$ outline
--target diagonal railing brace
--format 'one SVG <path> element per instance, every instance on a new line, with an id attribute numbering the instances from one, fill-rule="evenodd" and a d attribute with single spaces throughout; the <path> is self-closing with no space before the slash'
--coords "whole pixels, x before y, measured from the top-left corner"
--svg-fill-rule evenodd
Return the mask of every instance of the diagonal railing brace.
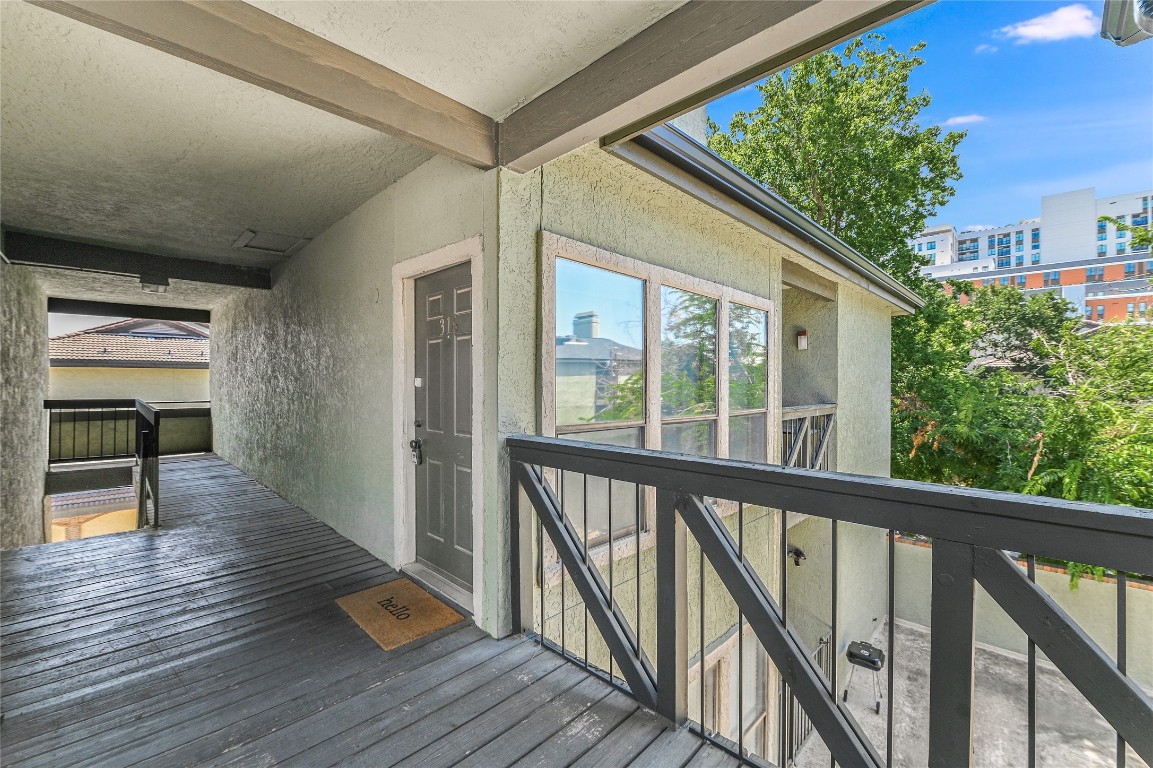
<path id="1" fill-rule="evenodd" d="M 649 708 L 656 709 L 658 705 L 654 674 L 637 647 L 635 636 L 611 599 L 607 588 L 597 571 L 586 564 L 583 554 L 583 546 L 566 524 L 559 504 L 551 490 L 536 473 L 524 464 L 517 464 L 520 483 L 554 546 L 563 565 L 567 570 L 585 605 L 635 698 Z"/>

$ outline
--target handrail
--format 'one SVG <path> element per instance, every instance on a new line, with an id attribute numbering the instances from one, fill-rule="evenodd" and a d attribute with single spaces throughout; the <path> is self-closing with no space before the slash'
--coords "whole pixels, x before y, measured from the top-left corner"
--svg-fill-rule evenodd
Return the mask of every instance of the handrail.
<path id="1" fill-rule="evenodd" d="M 507 438 L 510 460 L 644 485 L 651 485 L 701 496 L 709 496 L 888 529 L 910 531 L 964 543 L 1098 565 L 1136 573 L 1153 574 L 1153 509 L 1106 505 L 845 473 L 805 470 L 723 459 L 706 458 L 552 438 L 521 435 Z"/>
<path id="2" fill-rule="evenodd" d="M 817 667 L 789 624 L 783 569 L 779 605 L 744 552 L 744 505 L 773 512 L 799 512 L 832 520 L 832 574 L 837 572 L 837 522 L 845 521 L 888 530 L 889 649 L 893 647 L 894 532 L 913 531 L 933 537 L 933 561 L 929 728 L 930 766 L 968 766 L 972 762 L 973 659 L 975 584 L 981 586 L 1117 732 L 1119 739 L 1153 762 L 1153 701 L 1125 672 L 1125 643 L 1119 641 L 1116 661 L 1095 642 L 1031 579 L 1035 555 L 1115 567 L 1122 588 L 1126 571 L 1153 574 L 1153 510 L 1086 503 L 840 473 L 813 471 L 520 434 L 507 439 L 512 477 L 510 500 L 514 557 L 513 605 L 517 623 L 531 633 L 538 616 L 541 641 L 567 656 L 563 619 L 572 602 L 563 596 L 566 581 L 576 587 L 590 621 L 585 626 L 584 654 L 589 654 L 588 628 L 595 625 L 610 653 L 609 678 L 615 683 L 614 664 L 632 696 L 677 723 L 686 720 L 686 539 L 697 546 L 758 641 L 840 765 L 881 766 L 883 762 L 840 702 L 836 666 L 831 679 Z M 589 476 L 637 486 L 637 500 L 646 495 L 655 511 L 655 537 L 646 541 L 655 565 L 655 665 L 639 641 L 639 607 L 635 634 L 612 589 L 612 536 L 607 589 L 589 555 Z M 560 561 L 560 647 L 548 636 L 545 588 L 546 542 L 551 545 L 547 562 Z M 584 519 L 585 537 L 578 534 L 550 482 L 554 470 L 559 481 L 584 475 L 583 499 L 575 508 Z M 743 758 L 745 749 L 706 731 L 702 697 L 700 733 Z M 1029 575 L 1004 554 L 1003 550 L 1028 551 Z M 635 601 L 640 605 L 640 533 L 636 533 Z M 738 513 L 725 521 L 710 500 L 725 499 Z M 836 581 L 832 582 L 833 647 L 838 647 Z M 788 550 L 783 518 L 776 526 L 781 561 Z M 1119 600 L 1117 622 L 1122 639 L 1126 623 L 1124 600 Z M 890 670 L 888 740 L 892 751 L 892 674 Z M 534 572 L 539 573 L 539 615 L 532 598 Z M 704 665 L 705 634 L 702 620 L 699 664 Z M 704 611 L 705 593 L 702 569 L 699 613 Z M 536 564 L 524 559 L 536 544 Z M 521 499 L 527 499 L 532 511 L 521 512 Z M 1036 665 L 1030 660 L 1030 679 L 1035 679 Z M 1037 727 L 1031 707 L 1030 734 Z M 613 529 L 610 496 L 608 529 Z"/>

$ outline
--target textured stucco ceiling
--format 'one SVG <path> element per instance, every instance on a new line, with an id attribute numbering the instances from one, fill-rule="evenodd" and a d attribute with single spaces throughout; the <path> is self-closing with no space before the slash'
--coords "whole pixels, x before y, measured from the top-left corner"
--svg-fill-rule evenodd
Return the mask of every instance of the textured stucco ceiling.
<path id="1" fill-rule="evenodd" d="M 235 250 L 230 246 L 247 227 L 312 238 L 430 156 L 429 152 L 322 111 L 26 3 L 6 0 L 0 3 L 2 34 L 0 57 L 0 166 L 2 170 L 0 218 L 6 226 L 158 253 L 250 265 L 270 265 L 278 260 Z"/>
<path id="2" fill-rule="evenodd" d="M 173 279 L 164 295 L 142 291 L 138 278 L 127 276 L 38 267 L 29 267 L 44 292 L 51 297 L 128 304 L 175 307 L 198 309 L 213 309 L 226 299 L 243 291 L 258 290 Z"/>
<path id="3" fill-rule="evenodd" d="M 396 71 L 491 117 L 501 120 L 520 105 L 566 79 L 683 4 L 684 0 L 657 2 L 649 0 L 481 0 L 429 2 L 406 0 L 375 0 L 369 3 L 350 0 L 250 0 L 250 4 Z"/>

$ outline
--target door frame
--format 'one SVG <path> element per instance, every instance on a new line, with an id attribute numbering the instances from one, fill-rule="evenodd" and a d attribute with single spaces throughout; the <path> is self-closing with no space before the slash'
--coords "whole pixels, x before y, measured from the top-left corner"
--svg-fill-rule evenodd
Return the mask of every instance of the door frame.
<path id="1" fill-rule="evenodd" d="M 484 437 L 482 433 L 485 385 L 484 362 L 488 357 L 483 294 L 483 252 L 481 235 L 473 237 L 397 263 L 392 270 L 393 329 L 399 329 L 393 348 L 392 371 L 393 399 L 394 448 L 393 461 L 394 512 L 393 519 L 393 565 L 399 569 L 416 562 L 415 468 L 411 462 L 408 443 L 414 436 L 415 392 L 412 385 L 415 375 L 415 281 L 419 278 L 464 263 L 471 264 L 472 308 L 472 495 L 473 568 L 472 604 L 461 606 L 472 611 L 475 623 L 482 626 L 485 585 L 483 565 L 485 477 L 485 467 L 480 464 L 483 454 Z"/>

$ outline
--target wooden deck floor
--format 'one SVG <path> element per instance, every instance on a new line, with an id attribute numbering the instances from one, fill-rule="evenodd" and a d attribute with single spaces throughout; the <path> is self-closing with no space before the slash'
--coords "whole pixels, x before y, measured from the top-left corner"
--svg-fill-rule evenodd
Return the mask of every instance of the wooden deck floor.
<path id="1" fill-rule="evenodd" d="M 398 577 L 391 568 L 215 456 L 165 461 L 162 467 L 162 531 L 120 534 L 4 552 L 0 558 L 3 714 L 0 760 L 4 766 L 320 766 L 660 766 L 730 766 L 738 761 L 687 732 L 666 730 L 657 717 L 577 667 L 521 638 L 495 640 L 466 623 L 392 652 L 383 652 L 334 604 L 336 598 Z"/>

